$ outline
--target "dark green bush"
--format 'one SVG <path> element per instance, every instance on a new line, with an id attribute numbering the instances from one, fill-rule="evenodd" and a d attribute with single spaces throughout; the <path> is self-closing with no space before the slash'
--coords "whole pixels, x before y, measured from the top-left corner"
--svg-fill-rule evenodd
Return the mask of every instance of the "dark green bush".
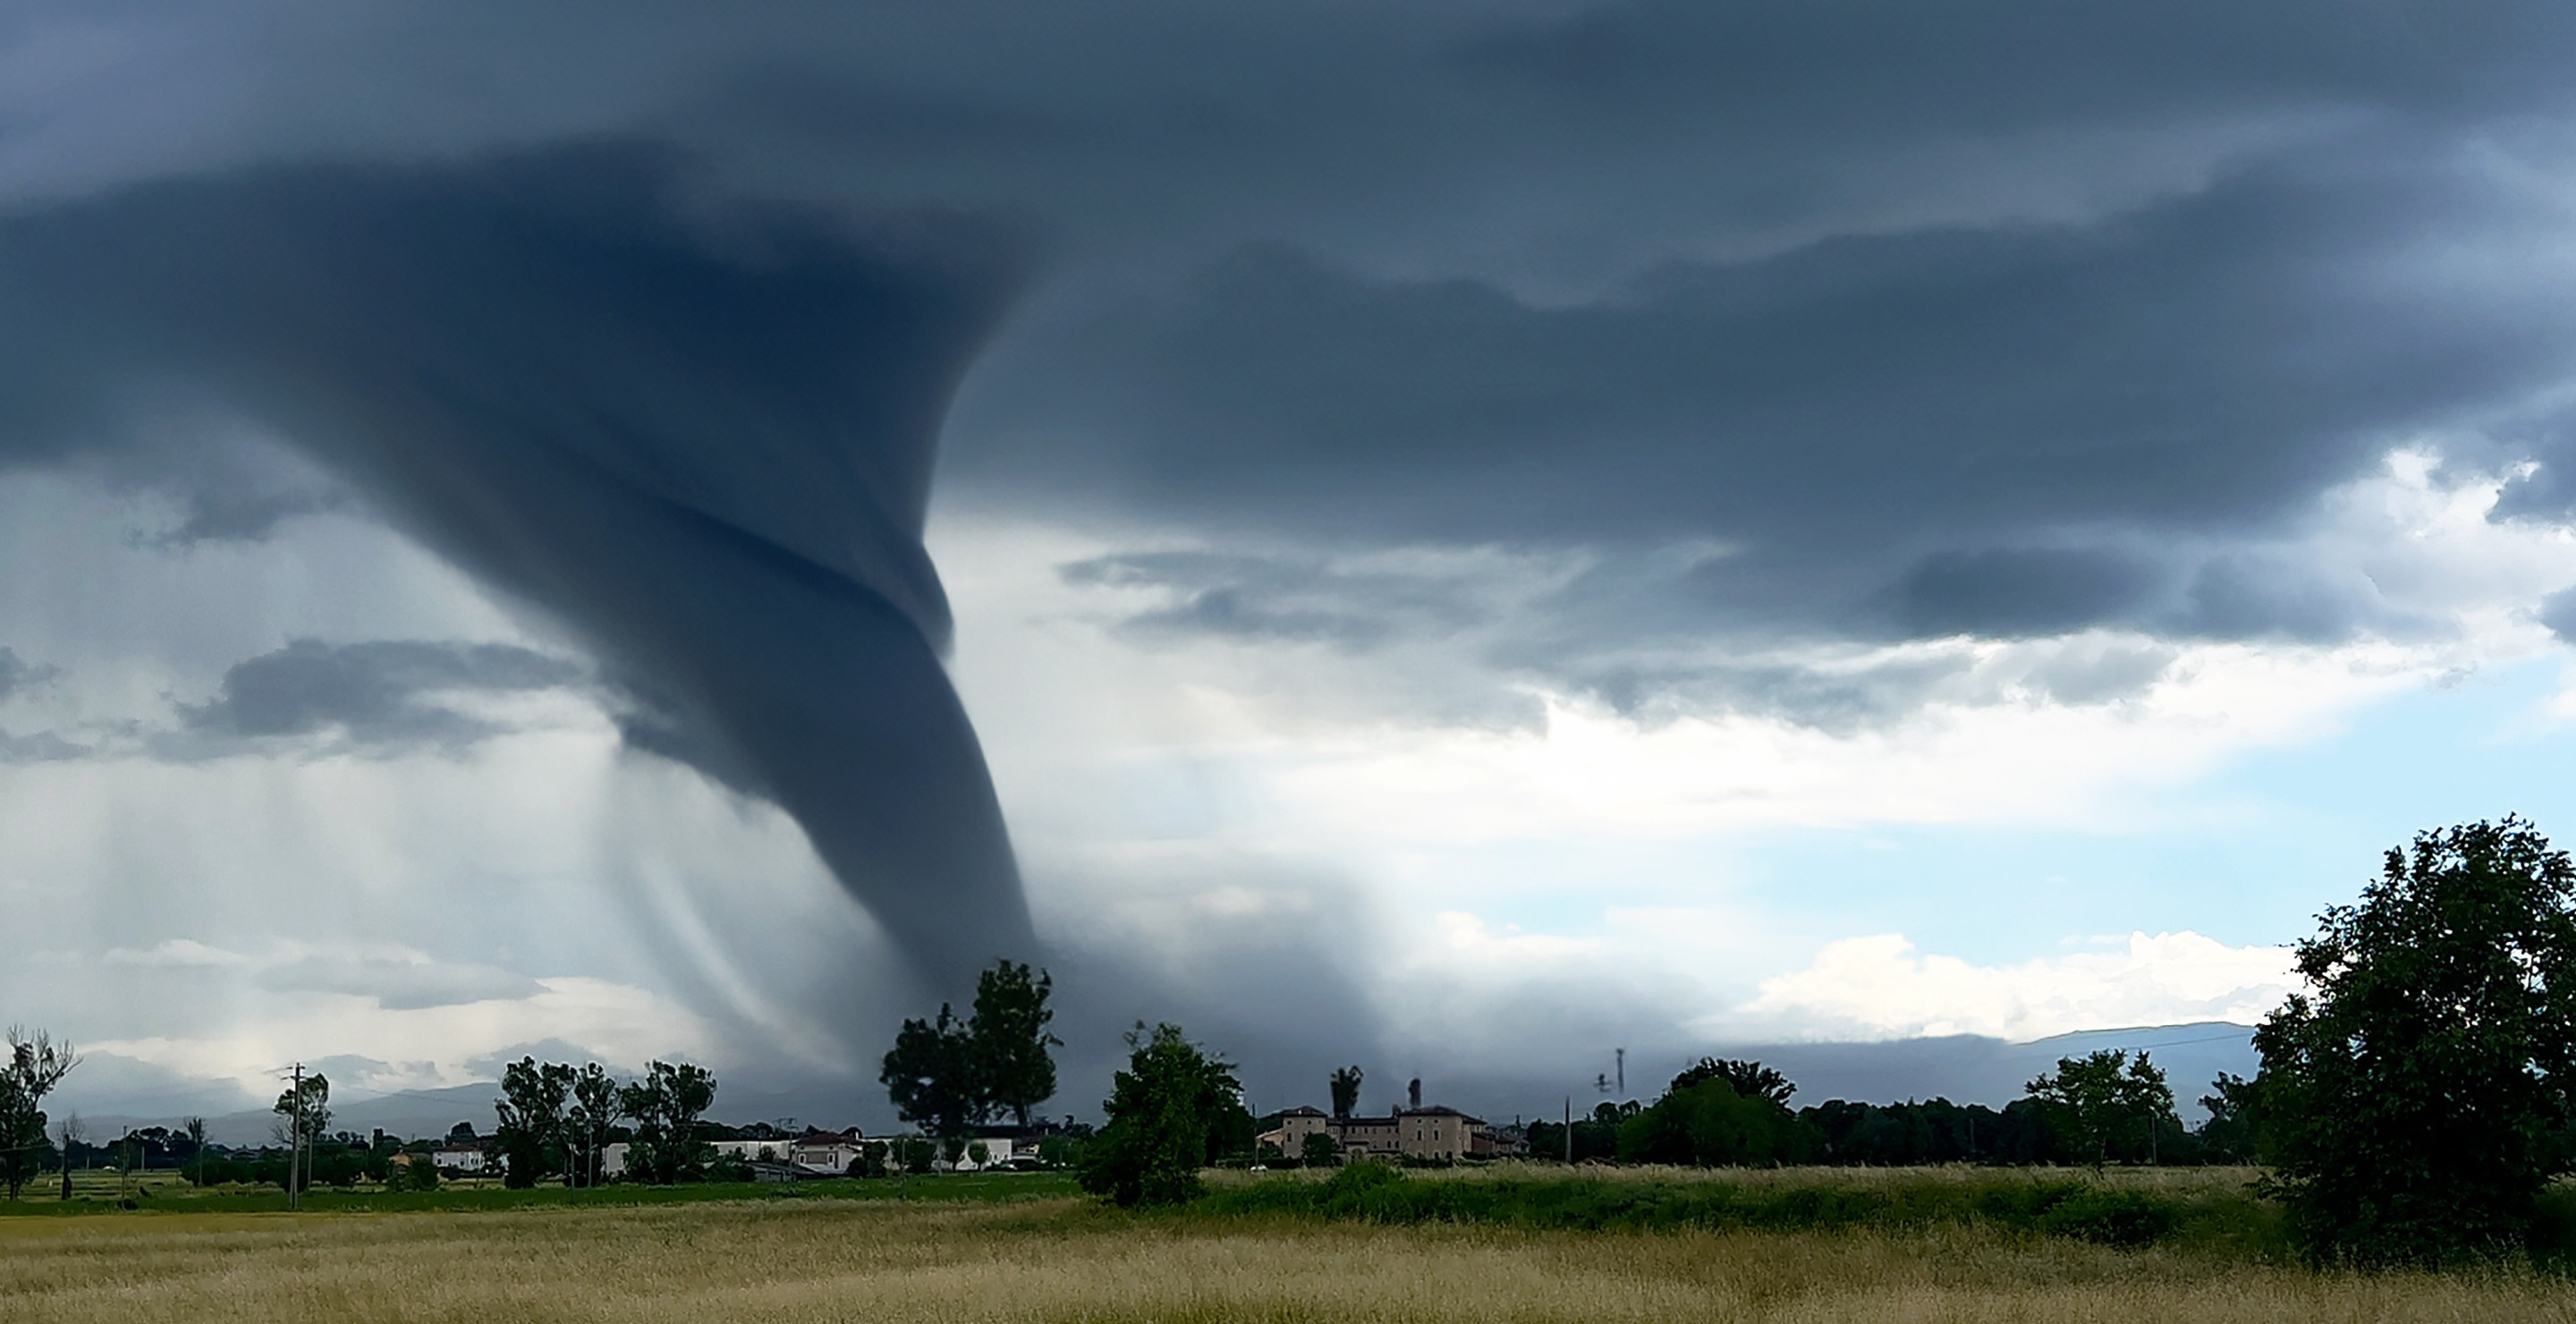
<path id="1" fill-rule="evenodd" d="M 1915 1229 L 1940 1225 L 1978 1225 L 2126 1247 L 2181 1241 L 2261 1259 L 2277 1254 L 2281 1244 L 2277 1210 L 2241 1192 L 2216 1192 L 2187 1196 L 2101 1188 L 2085 1181 L 1998 1174 L 1990 1180 L 1925 1179 L 1874 1185 L 1617 1179 L 1547 1176 L 1460 1180 L 1417 1180 L 1384 1163 L 1359 1163 L 1321 1182 L 1283 1177 L 1216 1192 L 1194 1206 L 1210 1214 L 1282 1214 L 1397 1224 L 1447 1222 L 1574 1230 L 1756 1229 L 1772 1231 Z"/>
<path id="2" fill-rule="evenodd" d="M 2132 1191 L 2086 1190 L 2061 1200 L 2034 1221 L 2041 1232 L 2121 1247 L 2140 1247 L 2165 1239 L 2173 1233 L 2182 1221 L 2175 1201 Z"/>

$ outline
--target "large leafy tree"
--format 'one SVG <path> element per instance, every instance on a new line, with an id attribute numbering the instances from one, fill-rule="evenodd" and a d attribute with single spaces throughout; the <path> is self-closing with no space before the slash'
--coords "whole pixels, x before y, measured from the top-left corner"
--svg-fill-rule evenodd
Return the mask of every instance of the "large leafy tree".
<path id="1" fill-rule="evenodd" d="M 943 1003 L 935 1021 L 905 1019 L 881 1065 L 880 1078 L 901 1118 L 943 1136 L 957 1136 L 979 1112 L 980 1090 L 975 1068 L 975 1049 L 969 1026 L 955 1018 L 951 1007 Z"/>
<path id="2" fill-rule="evenodd" d="M 271 1108 L 279 1119 L 274 1128 L 276 1139 L 291 1147 L 299 1143 L 311 1148 L 325 1136 L 333 1114 L 328 1105 L 330 1086 L 325 1074 L 316 1072 L 305 1075 L 282 1091 Z"/>
<path id="3" fill-rule="evenodd" d="M 2565 1162 L 2551 1136 L 2569 1119 L 2576 1078 L 2576 868 L 2524 820 L 2512 817 L 2420 834 L 2409 849 L 2392 850 L 2357 904 L 2324 911 L 2317 934 L 2297 946 L 2297 967 L 2315 994 L 2291 996 L 2255 1033 L 2262 1066 L 2254 1094 L 2273 1183 L 2301 1249 L 2315 1261 L 2427 1264 L 2520 1247 L 2528 1238 L 2537 1195 Z"/>
<path id="4" fill-rule="evenodd" d="M 1047 1028 L 1054 1014 L 1047 1005 L 1052 986 L 1048 972 L 1005 960 L 981 973 L 967 1031 L 975 1078 L 972 1090 L 979 1112 L 995 1109 L 1007 1110 L 1022 1129 L 1029 1126 L 1032 1108 L 1054 1095 L 1058 1081 L 1049 1048 L 1062 1044 Z"/>
<path id="5" fill-rule="evenodd" d="M 1757 1061 L 1704 1057 L 1675 1077 L 1667 1092 L 1679 1093 L 1707 1080 L 1722 1079 L 1742 1098 L 1765 1100 L 1784 1107 L 1796 1091 L 1796 1086 L 1780 1072 Z"/>
<path id="6" fill-rule="evenodd" d="M 1710 1166 L 1764 1166 L 1807 1161 L 1814 1147 L 1815 1131 L 1784 1106 L 1796 1087 L 1775 1070 L 1755 1062 L 1705 1059 L 1679 1074 L 1658 1102 L 1618 1120 L 1616 1148 L 1621 1160 Z"/>
<path id="7" fill-rule="evenodd" d="M 698 1119 L 711 1105 L 717 1089 L 715 1078 L 704 1068 L 690 1064 L 673 1064 L 657 1060 L 650 1063 L 642 1077 L 620 1089 L 618 1107 L 635 1122 L 626 1172 L 640 1180 L 664 1184 L 703 1178 L 714 1155 L 712 1145 L 698 1134 Z"/>
<path id="8" fill-rule="evenodd" d="M 1181 1203 L 1198 1196 L 1202 1189 L 1198 1172 L 1250 1127 L 1233 1064 L 1192 1044 L 1178 1026 L 1165 1022 L 1148 1032 L 1141 1023 L 1126 1038 L 1132 1052 L 1128 1069 L 1115 1073 L 1112 1096 L 1103 1103 L 1107 1121 L 1081 1152 L 1077 1173 L 1082 1189 L 1124 1205 Z"/>
<path id="9" fill-rule="evenodd" d="M 600 1151 L 610 1130 L 624 1115 L 619 1086 L 599 1063 L 588 1063 L 573 1075 L 570 1085 L 571 1100 L 566 1114 L 565 1133 L 571 1152 L 568 1166 L 570 1183 L 577 1186 L 595 1185 L 599 1179 Z"/>
<path id="10" fill-rule="evenodd" d="M 494 1105 L 500 1122 L 492 1139 L 505 1163 L 505 1185 L 514 1188 L 532 1188 L 542 1177 L 566 1170 L 568 1151 L 565 1114 L 577 1073 L 567 1064 L 537 1062 L 530 1056 L 505 1067 L 501 1081 L 502 1096 Z"/>
<path id="11" fill-rule="evenodd" d="M 2197 1132 L 2207 1161 L 2218 1163 L 2248 1163 L 2258 1158 L 2260 1115 L 2256 1083 L 2232 1073 L 2222 1073 L 2213 1080 L 2211 1093 L 2198 1100 L 2209 1115 Z"/>
<path id="12" fill-rule="evenodd" d="M 27 1180 L 35 1174 L 46 1143 L 47 1116 L 42 1109 L 42 1101 L 80 1061 L 71 1043 L 55 1043 L 42 1029 L 30 1037 L 21 1027 L 12 1027 L 6 1034 L 7 1060 L 0 1064 L 0 1179 L 10 1200 L 17 1201 Z"/>
<path id="13" fill-rule="evenodd" d="M 962 1019 L 945 1003 L 934 1020 L 906 1019 L 881 1064 L 880 1078 L 902 1118 L 949 1140 L 960 1138 L 968 1126 L 1006 1110 L 1022 1128 L 1028 1126 L 1033 1108 L 1056 1093 L 1056 1071 L 1048 1049 L 1061 1043 L 1047 1028 L 1054 1014 L 1047 1004 L 1053 987 L 1047 971 L 1003 959 L 981 974 L 970 1017 Z"/>
<path id="14" fill-rule="evenodd" d="M 2174 1097 L 2162 1069 L 2154 1066 L 2145 1052 L 2132 1059 L 2125 1050 L 2097 1050 L 2081 1058 L 2060 1058 L 2055 1072 L 2031 1081 L 2025 1089 L 2038 1104 L 2065 1152 L 2100 1167 L 2111 1159 L 2114 1145 L 2137 1141 L 2130 1149 L 2152 1152 L 2155 1136 L 2170 1123 L 2176 1126 Z"/>

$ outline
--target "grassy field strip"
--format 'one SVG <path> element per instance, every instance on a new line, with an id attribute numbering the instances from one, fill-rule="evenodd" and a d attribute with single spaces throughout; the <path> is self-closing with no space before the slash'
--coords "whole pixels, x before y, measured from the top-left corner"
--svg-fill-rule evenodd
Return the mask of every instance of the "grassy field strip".
<path id="1" fill-rule="evenodd" d="M 1573 1180 L 1590 1183 L 1673 1186 L 1722 1185 L 1754 1189 L 1772 1188 L 1869 1190 L 1930 1183 L 1964 1186 L 2081 1182 L 2108 1190 L 2128 1190 L 2182 1197 L 2241 1192 L 2264 1173 L 2259 1167 L 2221 1166 L 2149 1168 L 1994 1167 L 1966 1164 L 1895 1167 L 1844 1167 L 1702 1168 L 1655 1165 L 1583 1165 L 1571 1168 L 1556 1163 L 1515 1161 L 1402 1170 L 1407 1181 L 1477 1184 L 1539 1180 Z M 1341 1168 L 1249 1172 L 1237 1169 L 1207 1171 L 1203 1178 L 1212 1189 L 1235 1189 L 1271 1181 L 1329 1181 Z"/>
<path id="2" fill-rule="evenodd" d="M 669 1186 L 619 1184 L 581 1191 L 551 1185 L 513 1191 L 496 1182 L 450 1183 L 432 1192 L 395 1191 L 364 1183 L 347 1190 L 325 1187 L 306 1193 L 305 1208 L 319 1212 L 467 1211 L 594 1205 L 620 1206 L 735 1201 L 835 1200 L 933 1202 L 988 1202 L 1071 1195 L 1078 1189 L 1070 1176 L 1060 1173 L 1001 1173 L 870 1180 L 833 1179 L 790 1183 L 697 1183 Z M 257 1213 L 286 1211 L 285 1192 L 273 1186 L 194 1188 L 172 1179 L 159 1179 L 138 1192 L 134 1211 L 161 1217 L 177 1213 Z M 82 1217 L 126 1212 L 116 1206 L 122 1190 L 112 1177 L 76 1186 L 73 1201 L 60 1201 L 55 1187 L 29 1191 L 19 1202 L 0 1202 L 0 1226 L 22 1217 Z"/>
<path id="3" fill-rule="evenodd" d="M 0 1221 L 0 1320 L 88 1324 L 303 1318 L 343 1321 L 1096 1321 L 1937 1321 L 2576 1320 L 2576 1293 L 2562 1280 L 2527 1274 L 2342 1276 L 1949 1228 L 1913 1233 L 1523 1233 L 1491 1228 L 1373 1226 L 1292 1220 L 1122 1215 L 1084 1202 L 1062 1199 L 986 1205 L 813 1202 L 356 1215 L 184 1214 Z"/>

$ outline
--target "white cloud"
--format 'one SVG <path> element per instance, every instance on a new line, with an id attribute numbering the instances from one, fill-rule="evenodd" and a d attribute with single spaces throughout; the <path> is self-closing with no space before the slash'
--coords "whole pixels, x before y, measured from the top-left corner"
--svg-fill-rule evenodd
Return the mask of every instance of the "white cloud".
<path id="1" fill-rule="evenodd" d="M 2389 632 L 2330 644 L 2287 641 L 2191 642 L 2114 629 L 2029 641 L 1946 639 L 1730 655 L 1722 638 L 1699 644 L 1695 661 L 1794 671 L 1824 685 L 1911 675 L 1906 697 L 1869 722 L 1827 727 L 1755 705 L 1668 705 L 1646 722 L 1503 661 L 1495 645 L 1567 581 L 1564 559 L 1464 552 L 1414 559 L 1459 581 L 1471 623 L 1351 650 L 1312 640 L 1133 635 L 1114 623 L 1163 601 L 1121 579 L 1064 583 L 1055 568 L 1114 551 L 1109 539 L 1068 529 L 960 518 L 933 531 L 961 622 L 957 677 L 984 732 L 1018 837 L 1040 850 L 1180 833 L 1255 853 L 1293 856 L 1325 847 L 1342 863 L 1383 878 L 1395 859 L 1507 840 L 1679 836 L 1791 825 L 2038 824 L 2122 830 L 2146 826 L 2137 790 L 2184 785 L 2243 753 L 2313 741 L 2382 699 L 2554 646 L 2529 613 L 2543 595 L 2576 580 L 2576 539 L 2565 529 L 2488 521 L 2501 480 L 2446 478 L 2429 448 L 2394 450 L 2381 470 L 2327 493 L 2304 528 L 2235 554 L 2313 568 L 2318 583 L 2348 584 Z M 1506 691 L 1537 722 L 1495 723 L 1492 707 L 1455 696 Z M 2112 671 L 2126 679 L 2114 698 L 2062 699 Z M 1352 580 L 1389 572 L 1387 554 L 1335 565 Z"/>
<path id="2" fill-rule="evenodd" d="M 570 1045 L 618 1067 L 633 1069 L 652 1057 L 677 1055 L 705 1059 L 716 1054 L 721 1041 L 707 1020 L 646 989 L 585 977 L 537 979 L 538 990 L 525 996 L 416 1007 L 387 1007 L 374 997 L 349 992 L 270 999 L 254 1015 L 237 1018 L 224 1032 L 195 1037 L 152 1036 L 98 1041 L 87 1046 L 199 1079 L 228 1078 L 255 1095 L 290 1061 L 339 1057 L 372 1059 L 391 1053 L 408 1059 L 385 1075 L 344 1082 L 365 1089 L 455 1086 L 489 1078 L 468 1065 L 503 1046 L 551 1040 Z"/>
<path id="3" fill-rule="evenodd" d="M 111 948 L 101 958 L 108 964 L 153 967 L 233 967 L 252 964 L 252 959 L 241 954 L 185 938 L 173 938 L 143 949 Z"/>
<path id="4" fill-rule="evenodd" d="M 1711 1034 L 1741 1039 L 1888 1039 L 1922 1035 L 1977 1034 L 2024 1041 L 2080 1030 L 2217 1020 L 2250 1024 L 2277 1006 L 2299 984 L 2289 948 L 2269 946 L 2231 947 L 2191 931 L 2131 935 L 2119 950 L 2078 953 L 2002 966 L 1979 966 L 1953 957 L 1917 954 L 1913 944 L 1898 933 L 1856 937 L 1829 943 L 1806 968 L 1762 981 L 1758 997 L 1699 1023 Z"/>

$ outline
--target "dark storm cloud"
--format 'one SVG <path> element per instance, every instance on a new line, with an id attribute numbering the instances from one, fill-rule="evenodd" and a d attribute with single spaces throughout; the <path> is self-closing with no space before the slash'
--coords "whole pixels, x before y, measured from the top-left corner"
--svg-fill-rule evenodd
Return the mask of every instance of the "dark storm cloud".
<path id="1" fill-rule="evenodd" d="M 779 802 L 925 975 L 951 984 L 1000 952 L 1032 948 L 1017 876 L 979 749 L 936 658 L 949 630 L 945 601 L 919 541 L 935 434 L 953 381 L 1012 282 L 1001 234 L 954 218 L 924 216 L 867 227 L 818 212 L 737 205 L 693 193 L 667 153 L 590 147 L 458 166 L 277 168 L 141 186 L 0 221 L 0 432 L 25 449 L 65 451 L 145 431 L 136 402 L 244 415 L 305 451 L 389 518 L 507 595 L 545 611 L 657 702 L 717 770 Z M 361 737 L 424 738 L 460 728 L 408 698 L 453 671 L 509 663 L 495 654 L 445 664 L 419 654 L 290 651 L 237 673 L 195 721 L 255 735 L 335 722 Z"/>
<path id="2" fill-rule="evenodd" d="M 1369 659 L 1380 672 L 1420 672 L 1402 692 L 1417 719 L 1498 729 L 1542 729 L 1547 715 L 1530 690 L 1589 696 L 1626 717 L 1651 724 L 1690 714 L 1737 713 L 1779 717 L 1834 733 L 1850 733 L 1903 717 L 1935 697 L 1986 703 L 2015 693 L 2074 705 L 2129 699 L 2164 675 L 2177 650 L 2131 634 L 2043 640 L 1996 655 L 1962 649 L 1833 658 L 1766 656 L 1739 626 L 1712 624 L 1699 579 L 1728 557 L 1704 551 L 1598 558 L 1574 571 L 1501 558 L 1468 558 L 1444 564 L 1351 569 L 1328 560 L 1211 552 L 1163 551 L 1094 558 L 1058 567 L 1067 584 L 1114 594 L 1098 602 L 1128 604 L 1141 592 L 1160 604 L 1117 616 L 1115 629 L 1138 646 L 1163 649 L 1211 639 L 1242 644 L 1321 644 Z M 1998 577 L 2018 591 L 2006 599 L 2029 635 L 2046 633 L 2035 615 L 2093 590 L 2092 575 L 2140 575 L 2133 562 L 2075 554 L 2071 572 L 2054 559 L 1961 558 L 1907 585 L 1913 597 L 1879 609 L 1956 613 L 1979 606 L 1954 599 L 1996 593 Z M 2173 583 L 2139 606 L 2172 634 L 2197 635 L 2202 608 Z M 2189 587 L 2203 590 L 2220 570 L 2270 592 L 2271 580 L 2303 569 L 2213 561 Z M 2045 582 L 2051 574 L 2073 579 L 2072 589 Z"/>
<path id="3" fill-rule="evenodd" d="M 2412 431 L 2454 423 L 2557 383 L 2576 341 L 2552 294 L 2461 293 L 2402 278 L 2408 251 L 2425 231 L 2474 233 L 2483 222 L 2452 187 L 2271 169 L 2103 225 L 1841 239 L 1754 263 L 1668 265 L 1610 301 L 1538 306 L 1481 281 L 1372 281 L 1275 247 L 1246 250 L 1169 301 L 1145 302 L 1070 330 L 1048 352 L 1060 371 L 987 386 L 958 471 L 975 484 L 1071 484 L 1076 464 L 1125 503 L 1180 521 L 1361 540 L 1623 543 L 1706 536 L 1742 544 L 1705 582 L 1711 608 L 1847 629 L 2023 634 L 2147 620 L 2176 597 L 2206 539 L 2271 531 Z M 2213 582 L 2201 629 L 2261 633 L 2285 623 Z M 2191 541 L 2141 557 L 2135 542 L 2177 535 Z M 2286 603 L 2296 632 L 2313 632 L 2315 611 Z"/>
<path id="4" fill-rule="evenodd" d="M 1968 552 L 1942 552 L 1922 558 L 1894 587 L 1892 607 L 1908 633 L 1931 635 L 1972 633 L 2022 636 L 2061 633 L 2117 616 L 2143 601 L 2156 588 L 2156 568 L 2133 558 L 2100 549 L 1991 549 Z"/>
<path id="5" fill-rule="evenodd" d="M 2576 588 L 2570 588 L 2553 594 L 2543 600 L 2538 615 L 2539 621 L 2562 641 L 2576 644 Z"/>
<path id="6" fill-rule="evenodd" d="M 503 729 L 437 702 L 460 693 L 506 694 L 564 687 L 581 677 L 576 664 L 510 645 L 379 640 L 338 646 L 307 639 L 232 666 L 209 702 L 179 707 L 182 728 L 193 735 L 247 739 L 336 734 L 352 746 L 387 754 L 427 747 L 457 748 Z"/>
<path id="7" fill-rule="evenodd" d="M 1628 543 L 1710 536 L 1741 544 L 1699 608 L 1751 630 L 2020 633 L 2092 624 L 2306 638 L 2370 627 L 2348 604 L 2300 602 L 2277 575 L 2257 594 L 2149 542 L 2270 527 L 2410 431 L 2484 417 L 2553 380 L 2569 346 L 2557 290 L 2410 272 L 2443 252 L 2511 256 L 2557 225 L 2478 166 L 2479 152 L 2553 151 L 2576 12 L 2551 3 L 2156 5 L 1613 2 L 1497 5 L 949 5 L 937 11 L 743 4 L 716 21 L 598 6 L 351 6 L 325 23 L 246 3 L 185 17 L 149 4 L 82 12 L 127 38 L 127 75 L 179 52 L 259 91 L 218 102 L 189 80 L 162 79 L 155 96 L 218 156 L 412 154 L 622 129 L 688 142 L 722 186 L 880 207 L 979 206 L 1029 218 L 1051 237 L 1060 280 L 977 378 L 949 473 L 962 496 L 1275 541 Z M 36 179 L 155 169 L 152 143 L 117 138 L 113 73 L 64 80 L 22 148 Z M 1365 625 L 1260 610 L 1259 591 L 1215 584 L 1170 615 L 1174 629 L 1353 640 Z M 471 100 L 423 72 L 461 64 L 483 72 Z M 262 527 L 259 502 L 205 527 Z M 2516 498 L 2543 507 L 2555 464 Z"/>
<path id="8" fill-rule="evenodd" d="M 53 731 L 42 731 L 24 735 L 15 735 L 0 730 L 0 763 L 13 764 L 59 762 L 82 758 L 93 752 L 91 747 L 75 744 Z"/>
<path id="9" fill-rule="evenodd" d="M 2560 75 L 2559 51 L 2545 44 L 2570 30 L 2566 15 L 2541 4 L 2499 4 L 2464 11 L 2423 4 L 2348 5 L 2328 0 L 2296 0 L 2253 8 L 2212 0 L 2166 0 L 2153 4 L 2057 4 L 2042 0 L 1971 0 L 1931 8 L 1874 0 L 1764 0 L 1713 7 L 1682 0 L 1624 0 L 1589 6 L 1463 44 L 1465 62 L 1521 75 L 1602 116 L 1669 115 L 1859 131 L 1874 136 L 1968 132 L 2193 105 L 2226 107 L 2259 100 L 2348 99 L 2435 114 L 2515 100 Z"/>
<path id="10" fill-rule="evenodd" d="M 0 701 L 5 701 L 23 689 L 42 684 L 59 675 L 57 668 L 47 665 L 31 664 L 20 658 L 12 648 L 0 647 Z"/>
<path id="11" fill-rule="evenodd" d="M 50 730 L 18 736 L 0 729 L 0 765 L 60 761 L 79 757 L 88 752 L 86 748 L 72 743 Z M 28 663 L 9 647 L 0 647 L 0 702 L 5 702 L 16 695 L 54 680 L 60 674 L 59 669 L 50 665 Z"/>
<path id="12" fill-rule="evenodd" d="M 1071 585 L 1158 589 L 1176 600 L 1125 618 L 1121 628 L 1138 636 L 1209 636 L 1256 642 L 1321 642 L 1360 651 L 1400 633 L 1451 632 L 1477 623 L 1488 613 L 1455 585 L 1425 576 L 1339 570 L 1316 560 L 1198 552 L 1144 552 L 1090 559 L 1059 567 L 1060 576 Z"/>

